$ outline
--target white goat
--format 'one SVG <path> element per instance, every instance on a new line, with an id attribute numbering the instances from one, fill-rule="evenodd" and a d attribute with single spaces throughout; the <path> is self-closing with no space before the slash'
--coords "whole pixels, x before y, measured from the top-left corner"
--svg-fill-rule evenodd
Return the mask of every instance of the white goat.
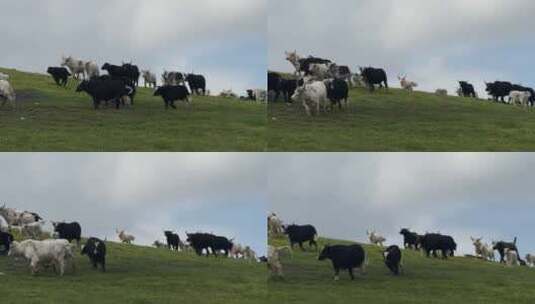
<path id="1" fill-rule="evenodd" d="M 398 79 L 400 80 L 400 84 L 402 88 L 410 92 L 411 92 L 415 89 L 414 88 L 418 86 L 419 85 L 415 82 L 407 80 L 407 76 L 404 76 L 402 77 L 398 75 Z"/>
<path id="2" fill-rule="evenodd" d="M 121 241 L 122 242 L 127 244 L 131 244 L 135 239 L 134 235 L 126 234 L 124 230 L 119 231 L 117 228 L 116 231 L 118 235 L 118 237 Z"/>
<path id="3" fill-rule="evenodd" d="M 382 236 L 378 235 L 375 231 L 369 232 L 367 229 L 367 234 L 371 243 L 383 247 L 383 243 L 387 240 Z"/>

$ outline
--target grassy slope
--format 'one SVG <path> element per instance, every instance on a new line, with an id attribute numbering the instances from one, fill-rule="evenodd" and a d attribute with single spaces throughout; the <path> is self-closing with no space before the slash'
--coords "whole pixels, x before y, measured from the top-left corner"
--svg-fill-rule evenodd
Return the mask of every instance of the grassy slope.
<path id="1" fill-rule="evenodd" d="M 0 292 L 2 304 L 35 303 L 229 303 L 251 303 L 252 298 L 260 303 L 266 298 L 266 278 L 265 265 L 221 258 L 217 259 L 195 256 L 189 253 L 173 253 L 165 249 L 156 249 L 108 242 L 108 273 L 93 270 L 87 257 L 76 254 L 76 273 L 72 273 L 70 267 L 64 277 L 60 278 L 50 270 L 32 277 L 28 268 L 22 264 L 13 264 L 11 258 L 0 256 L 0 270 L 6 274 L 0 276 Z"/>
<path id="2" fill-rule="evenodd" d="M 382 91 L 371 94 L 366 89 L 355 89 L 350 92 L 350 108 L 340 112 L 324 114 L 319 117 L 307 118 L 301 104 L 287 106 L 281 103 L 271 104 L 268 110 L 268 150 L 273 151 L 495 151 L 535 151 L 535 112 L 528 112 L 522 109 L 505 105 L 456 97 L 438 97 L 432 94 L 417 92 L 412 94 L 392 88 L 388 92 Z"/>
<path id="3" fill-rule="evenodd" d="M 274 303 L 405 303 L 486 303 L 533 303 L 535 292 L 532 285 L 535 280 L 535 270 L 524 267 L 509 268 L 495 263 L 490 263 L 463 258 L 454 258 L 447 261 L 424 258 L 418 253 L 404 251 L 403 263 L 405 267 L 404 275 L 397 277 L 390 275 L 382 260 L 381 252 L 378 247 L 366 246 L 366 250 L 369 254 L 370 262 L 365 276 L 357 277 L 355 281 L 350 281 L 347 272 L 341 273 L 340 281 L 334 282 L 331 261 L 317 261 L 317 252 L 308 251 L 304 253 L 296 249 L 292 259 L 286 257 L 282 260 L 286 278 L 282 280 L 272 279 L 268 281 L 269 298 Z M 321 239 L 319 244 L 345 244 L 340 241 Z M 287 240 L 277 239 L 270 242 L 278 246 L 287 245 Z"/>
<path id="4" fill-rule="evenodd" d="M 161 97 L 153 97 L 151 89 L 139 89 L 134 110 L 119 110 L 109 109 L 94 111 L 88 95 L 74 93 L 75 84 L 71 84 L 69 89 L 58 88 L 50 77 L 37 74 L 24 73 L 12 70 L 0 69 L 1 72 L 10 74 L 12 83 L 23 106 L 22 112 L 13 112 L 9 106 L 0 109 L 0 151 L 7 151 L 241 151 L 260 151 L 265 149 L 265 128 L 266 114 L 265 105 L 232 101 L 215 97 L 194 97 L 194 105 L 190 108 L 180 103 L 177 111 L 171 110 L 165 111 Z"/>

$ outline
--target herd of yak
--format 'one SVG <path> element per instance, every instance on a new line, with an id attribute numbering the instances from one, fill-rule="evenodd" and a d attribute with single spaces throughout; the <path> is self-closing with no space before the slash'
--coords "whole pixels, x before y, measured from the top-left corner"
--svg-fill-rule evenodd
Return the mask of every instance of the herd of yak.
<path id="1" fill-rule="evenodd" d="M 74 253 L 79 247 L 81 255 L 87 255 L 95 270 L 99 265 L 102 271 L 106 272 L 106 258 L 107 254 L 106 241 L 96 237 L 88 237 L 84 245 L 80 247 L 82 239 L 82 226 L 77 222 L 52 222 L 53 232 L 44 231 L 43 227 L 45 222 L 41 216 L 34 212 L 24 211 L 8 208 L 4 205 L 0 209 L 0 255 L 8 255 L 16 258 L 20 257 L 27 261 L 33 274 L 51 266 L 55 272 L 59 271 L 59 275 L 63 275 L 67 264 L 71 264 L 74 271 Z M 167 242 L 155 241 L 153 245 L 157 248 L 166 248 L 176 252 L 193 250 L 198 256 L 205 255 L 223 256 L 252 261 L 257 261 L 256 253 L 248 246 L 242 246 L 227 238 L 209 233 L 186 233 L 187 237 L 186 242 L 182 242 L 178 234 L 167 229 L 164 233 Z M 135 237 L 122 230 L 116 229 L 117 236 L 122 243 L 131 244 L 135 241 Z M 71 244 L 75 240 L 77 245 Z"/>
<path id="2" fill-rule="evenodd" d="M 286 52 L 286 59 L 295 69 L 294 75 L 289 77 L 275 72 L 268 72 L 268 88 L 269 96 L 268 100 L 272 102 L 276 101 L 282 96 L 285 102 L 290 103 L 294 101 L 302 102 L 307 114 L 311 115 L 311 110 L 315 109 L 318 113 L 321 108 L 326 109 L 338 105 L 341 109 L 343 101 L 347 106 L 350 87 L 366 87 L 372 92 L 378 87 L 388 89 L 388 77 L 385 69 L 370 67 L 359 67 L 359 73 L 352 73 L 348 66 L 338 65 L 330 60 L 312 56 L 302 57 L 295 52 Z M 532 88 L 504 81 L 496 81 L 491 83 L 486 83 L 486 92 L 494 101 L 512 104 L 519 104 L 526 107 L 535 105 L 535 92 Z M 472 84 L 466 81 L 460 81 L 456 94 L 460 97 L 467 97 L 478 98 L 478 94 Z M 417 87 L 418 83 L 408 80 L 406 76 L 398 76 L 401 88 L 411 92 Z M 434 94 L 441 96 L 448 96 L 448 91 L 440 87 Z"/>
<path id="3" fill-rule="evenodd" d="M 304 251 L 303 243 L 307 243 L 318 251 L 317 241 L 318 235 L 316 228 L 312 225 L 284 225 L 274 212 L 268 216 L 268 233 L 274 237 L 287 235 L 290 246 L 277 247 L 269 246 L 268 255 L 268 266 L 272 274 L 279 277 L 283 276 L 283 267 L 279 257 L 286 251 L 291 254 L 293 247 L 297 244 Z M 339 270 L 347 270 L 351 279 L 354 279 L 353 270 L 358 269 L 364 274 L 368 261 L 367 254 L 362 245 L 356 244 L 350 245 L 330 245 L 324 246 L 319 255 L 319 260 L 331 260 L 335 274 L 335 280 L 338 280 Z M 454 256 L 457 246 L 453 237 L 436 233 L 427 233 L 422 236 L 405 228 L 399 232 L 403 237 L 403 242 L 405 249 L 420 250 L 428 257 L 432 256 L 437 257 L 439 252 L 443 259 Z M 475 250 L 475 257 L 488 261 L 494 261 L 494 251 L 498 251 L 500 258 L 500 263 L 504 263 L 510 266 L 516 265 L 535 266 L 535 256 L 527 254 L 524 261 L 520 256 L 516 243 L 516 238 L 511 242 L 500 241 L 492 243 L 492 247 L 481 242 L 481 238 L 477 239 L 471 237 Z M 383 259 L 386 266 L 394 275 L 399 275 L 402 268 L 402 252 L 398 245 L 390 245 L 383 250 Z M 367 232 L 370 243 L 382 247 L 386 239 L 375 232 Z"/>

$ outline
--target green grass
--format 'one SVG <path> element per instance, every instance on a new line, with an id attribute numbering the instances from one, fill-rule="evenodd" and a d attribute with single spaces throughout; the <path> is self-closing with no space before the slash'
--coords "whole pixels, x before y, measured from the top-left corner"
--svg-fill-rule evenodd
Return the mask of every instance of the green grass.
<path id="1" fill-rule="evenodd" d="M 0 257 L 0 271 L 5 274 L 0 276 L 0 295 L 2 304 L 51 303 L 197 303 L 262 303 L 266 297 L 266 273 L 264 264 L 221 258 L 198 257 L 191 253 L 174 253 L 166 250 L 107 242 L 108 256 L 108 267 L 106 273 L 92 269 L 86 256 L 76 253 L 76 272 L 68 267 L 64 277 L 58 277 L 51 269 L 32 276 L 27 266 L 21 262 L 14 263 L 11 257 Z"/>
<path id="2" fill-rule="evenodd" d="M 403 251 L 404 273 L 398 277 L 392 276 L 384 265 L 379 247 L 364 246 L 369 255 L 369 263 L 366 274 L 362 276 L 357 274 L 355 281 L 350 281 L 347 271 L 340 273 L 340 281 L 333 281 L 333 271 L 330 261 L 317 261 L 318 252 L 311 250 L 302 253 L 296 246 L 292 258 L 285 256 L 282 260 L 285 279 L 269 279 L 268 284 L 269 298 L 272 303 L 382 303 L 426 303 L 469 303 L 473 304 L 514 303 L 532 303 L 535 298 L 535 290 L 532 285 L 535 280 L 535 269 L 524 267 L 506 267 L 502 265 L 466 258 L 457 257 L 445 261 L 440 259 L 426 258 L 414 251 Z M 320 239 L 320 247 L 325 244 L 345 244 L 349 242 Z M 289 244 L 285 239 L 270 239 L 271 244 L 280 246 Z"/>
<path id="3" fill-rule="evenodd" d="M 267 138 L 269 151 L 429 151 L 535 151 L 535 111 L 529 111 L 516 107 L 484 101 L 454 97 L 439 97 L 432 94 L 417 92 L 412 94 L 396 89 L 380 90 L 372 94 L 364 89 L 352 89 L 350 93 L 350 105 L 348 109 L 336 111 L 311 118 L 307 117 L 301 103 L 290 106 L 280 103 L 270 104 L 268 108 L 268 127 Z"/>
<path id="4" fill-rule="evenodd" d="M 192 107 L 179 103 L 178 110 L 165 110 L 162 98 L 152 96 L 152 90 L 141 88 L 136 97 L 136 103 L 133 109 L 116 110 L 111 108 L 94 111 L 89 95 L 74 92 L 76 84 L 72 82 L 69 89 L 58 88 L 50 77 L 44 75 L 27 73 L 0 68 L 0 72 L 8 73 L 11 77 L 10 81 L 14 87 L 22 107 L 22 111 L 14 112 L 8 105 L 0 109 L 0 151 L 192 151 L 265 151 L 266 106 L 262 104 L 236 101 L 217 97 L 195 97 Z"/>

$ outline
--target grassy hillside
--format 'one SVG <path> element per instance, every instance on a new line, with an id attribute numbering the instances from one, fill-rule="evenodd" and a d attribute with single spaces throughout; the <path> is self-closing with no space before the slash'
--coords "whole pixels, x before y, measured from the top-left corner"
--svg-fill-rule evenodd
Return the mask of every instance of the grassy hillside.
<path id="1" fill-rule="evenodd" d="M 265 148 L 265 130 L 266 112 L 265 105 L 261 104 L 236 101 L 214 97 L 194 97 L 193 107 L 181 103 L 176 110 L 165 111 L 163 102 L 160 97 L 153 97 L 151 89 L 140 89 L 136 98 L 136 105 L 130 110 L 103 109 L 98 111 L 93 110 L 90 97 L 84 93 L 74 93 L 76 84 L 72 82 L 69 89 L 58 88 L 49 76 L 19 72 L 0 68 L 0 72 L 8 73 L 11 77 L 10 81 L 16 90 L 17 96 L 22 105 L 22 112 L 13 112 L 9 106 L 0 109 L 0 151 L 7 151 L 242 151 L 259 151 Z"/>
<path id="2" fill-rule="evenodd" d="M 77 252 L 75 274 L 69 267 L 64 277 L 58 277 L 51 270 L 32 276 L 28 267 L 21 262 L 14 264 L 10 257 L 0 257 L 0 282 L 1 303 L 6 304 L 45 303 L 197 303 L 250 303 L 257 300 L 260 304 L 266 298 L 266 273 L 264 264 L 230 260 L 232 259 L 198 257 L 191 253 L 173 253 L 165 249 L 158 249 L 108 242 L 108 271 L 104 273 L 92 269 L 86 256 L 82 256 Z"/>
<path id="3" fill-rule="evenodd" d="M 350 91 L 350 105 L 348 109 L 311 118 L 307 117 L 301 104 L 296 103 L 292 106 L 288 106 L 283 103 L 270 104 L 268 111 L 268 150 L 273 151 L 531 151 L 535 150 L 535 111 L 527 111 L 516 107 L 484 101 L 454 97 L 439 97 L 432 94 L 417 92 L 410 94 L 405 91 L 391 89 L 386 92 L 381 90 L 372 94 L 364 89 L 355 89 Z"/>
<path id="4" fill-rule="evenodd" d="M 285 275 L 284 280 L 272 279 L 268 280 L 269 299 L 274 303 L 397 303 L 486 303 L 533 303 L 535 291 L 532 287 L 535 280 L 535 269 L 524 267 L 509 268 L 502 265 L 465 258 L 454 258 L 446 261 L 424 257 L 419 253 L 412 251 L 403 251 L 404 274 L 398 277 L 392 276 L 384 265 L 379 247 L 364 246 L 369 255 L 369 265 L 365 276 L 356 275 L 355 281 L 350 281 L 347 272 L 340 274 L 340 281 L 334 282 L 331 261 L 317 261 L 318 252 L 313 251 L 301 252 L 298 248 L 294 250 L 293 258 L 286 257 L 282 259 Z M 333 240 L 321 239 L 320 244 L 343 244 L 347 242 Z M 273 245 L 280 246 L 289 244 L 285 239 L 270 240 Z"/>

